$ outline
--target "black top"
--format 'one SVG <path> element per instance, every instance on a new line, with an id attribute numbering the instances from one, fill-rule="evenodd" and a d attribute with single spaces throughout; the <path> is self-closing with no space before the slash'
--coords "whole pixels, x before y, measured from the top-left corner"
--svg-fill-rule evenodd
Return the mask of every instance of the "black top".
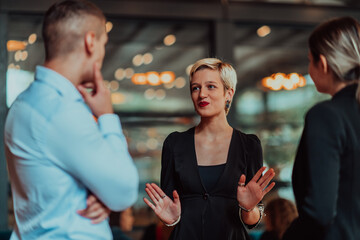
<path id="1" fill-rule="evenodd" d="M 229 148 L 226 165 L 218 181 L 212 189 L 207 192 L 201 180 L 198 168 L 195 150 L 194 133 L 194 127 L 187 131 L 182 133 L 174 132 L 169 135 L 164 142 L 162 156 L 161 187 L 168 196 L 172 196 L 172 192 L 176 189 L 180 196 L 181 206 L 181 221 L 177 224 L 172 233 L 171 239 L 198 240 L 198 239 L 209 240 L 234 240 L 236 239 L 241 240 L 250 239 L 239 217 L 238 205 L 236 197 L 238 182 L 241 174 L 245 174 L 248 182 L 262 165 L 262 151 L 259 139 L 254 135 L 248 135 L 234 129 Z"/>
<path id="2" fill-rule="evenodd" d="M 276 236 L 275 232 L 270 231 L 267 231 L 263 232 L 263 233 L 260 238 L 260 240 L 281 240 Z M 305 238 L 304 240 L 306 240 Z"/>
<path id="3" fill-rule="evenodd" d="M 200 166 L 201 165 L 198 166 L 199 170 L 200 177 L 205 188 L 208 191 L 212 190 L 215 186 L 221 176 L 226 164 L 220 164 L 220 165 Z"/>
<path id="4" fill-rule="evenodd" d="M 330 100 L 315 105 L 306 115 L 304 128 L 295 161 L 292 178 L 295 197 L 299 214 L 299 218 L 295 220 L 286 233 L 283 239 L 288 240 L 304 239 L 309 240 L 360 240 L 360 234 L 360 111 L 360 107 L 354 96 L 358 85 L 351 85 L 341 90 Z"/>

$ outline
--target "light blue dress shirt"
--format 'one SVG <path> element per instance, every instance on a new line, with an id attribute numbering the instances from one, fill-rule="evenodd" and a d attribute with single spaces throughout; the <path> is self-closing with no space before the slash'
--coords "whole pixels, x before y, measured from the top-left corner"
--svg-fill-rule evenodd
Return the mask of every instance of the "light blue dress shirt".
<path id="1" fill-rule="evenodd" d="M 95 121 L 90 110 L 73 84 L 61 75 L 47 68 L 39 66 L 36 69 L 35 80 L 31 86 L 18 97 L 9 111 L 5 126 L 5 149 L 13 196 L 16 225 L 11 239 L 34 239 L 38 240 L 61 239 L 112 239 L 111 231 L 106 220 L 98 224 L 92 224 L 90 220 L 77 214 L 77 210 L 86 208 L 86 200 L 90 191 L 112 210 L 122 210 L 130 206 L 136 201 L 138 190 L 138 173 L 127 148 L 127 143 L 123 134 L 119 118 L 114 114 L 106 114 L 99 117 L 98 122 Z"/>

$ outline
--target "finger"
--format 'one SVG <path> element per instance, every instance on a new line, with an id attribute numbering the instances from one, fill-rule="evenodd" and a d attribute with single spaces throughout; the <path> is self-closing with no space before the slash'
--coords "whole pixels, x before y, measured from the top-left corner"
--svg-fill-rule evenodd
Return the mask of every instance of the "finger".
<path id="1" fill-rule="evenodd" d="M 78 84 L 77 88 L 83 98 L 84 98 L 85 102 L 87 102 L 87 101 L 90 97 L 91 95 L 83 86 L 79 85 Z"/>
<path id="2" fill-rule="evenodd" d="M 161 198 L 162 199 L 166 197 L 166 195 L 161 188 L 154 183 L 151 184 L 151 185 L 156 191 L 160 196 Z"/>
<path id="3" fill-rule="evenodd" d="M 143 198 L 144 202 L 151 208 L 155 211 L 155 207 L 147 198 Z"/>
<path id="4" fill-rule="evenodd" d="M 81 210 L 77 210 L 77 213 L 82 216 L 85 214 L 86 210 L 87 209 L 83 209 Z"/>
<path id="5" fill-rule="evenodd" d="M 264 179 L 261 179 L 262 183 L 260 183 L 260 186 L 263 188 L 265 188 L 273 178 L 275 176 L 275 172 L 273 170 L 271 171 L 269 170 L 263 177 Z M 265 176 L 266 175 L 267 175 L 266 178 L 264 178 Z M 269 174 L 266 174 L 268 173 L 269 171 Z"/>
<path id="6" fill-rule="evenodd" d="M 83 83 L 80 85 L 87 89 L 94 89 L 95 86 L 93 82 L 86 82 L 84 83 Z"/>
<path id="7" fill-rule="evenodd" d="M 275 185 L 275 182 L 272 182 L 270 185 L 263 190 L 263 196 L 269 192 Z"/>
<path id="8" fill-rule="evenodd" d="M 238 185 L 241 186 L 245 186 L 246 178 L 247 177 L 243 174 L 242 174 L 239 180 Z"/>
<path id="9" fill-rule="evenodd" d="M 105 220 L 106 218 L 107 220 L 108 214 L 107 213 L 103 213 L 102 215 L 97 218 L 92 220 L 92 224 L 97 224 Z"/>
<path id="10" fill-rule="evenodd" d="M 261 185 L 261 183 L 262 185 L 264 181 L 265 182 L 270 175 L 274 172 L 272 168 L 270 169 L 262 176 L 261 175 L 260 179 L 256 182 Z"/>
<path id="11" fill-rule="evenodd" d="M 94 67 L 93 65 L 94 71 L 94 82 L 96 91 L 102 88 L 103 86 L 104 88 L 103 79 L 103 78 L 99 67 L 97 63 L 94 63 Z"/>
<path id="12" fill-rule="evenodd" d="M 174 190 L 173 193 L 174 202 L 175 204 L 179 204 L 180 202 L 179 194 L 178 194 L 176 190 Z"/>
<path id="13" fill-rule="evenodd" d="M 153 202 L 157 205 L 158 203 L 157 197 L 156 199 L 155 197 L 149 188 L 146 188 L 145 190 L 148 195 Z"/>
<path id="14" fill-rule="evenodd" d="M 253 181 L 257 182 L 261 176 L 263 171 L 267 168 L 265 167 L 261 167 L 258 171 L 254 176 L 251 181 Z"/>
<path id="15" fill-rule="evenodd" d="M 84 209 L 78 210 L 77 213 L 82 216 L 85 217 L 89 209 L 88 210 L 89 207 L 88 206 Z"/>
<path id="16" fill-rule="evenodd" d="M 87 202 L 87 206 L 89 206 L 96 202 L 97 200 L 95 196 L 94 195 L 90 195 L 87 199 L 86 204 Z"/>
<path id="17" fill-rule="evenodd" d="M 105 211 L 101 208 L 99 208 L 97 209 L 92 211 L 88 211 L 85 217 L 91 219 L 95 219 L 102 215 L 104 212 Z"/>
<path id="18" fill-rule="evenodd" d="M 101 205 L 97 203 L 98 204 L 93 204 L 89 207 L 87 207 L 87 209 L 83 212 L 82 216 L 88 218 L 94 218 L 101 214 L 104 210 L 101 206 Z"/>
<path id="19" fill-rule="evenodd" d="M 94 212 L 99 211 L 97 210 L 102 210 L 103 208 L 101 204 L 97 202 L 96 203 L 92 203 L 89 207 L 88 205 L 86 213 L 87 216 L 93 213 Z"/>
<path id="20" fill-rule="evenodd" d="M 154 185 L 157 186 L 154 184 L 155 185 L 151 184 L 150 184 L 148 185 L 147 185 L 149 190 L 150 190 L 153 195 L 157 200 L 158 202 L 161 198 L 161 196 L 162 196 L 164 195 L 159 196 L 161 195 L 155 190 L 157 189 L 154 189 Z"/>

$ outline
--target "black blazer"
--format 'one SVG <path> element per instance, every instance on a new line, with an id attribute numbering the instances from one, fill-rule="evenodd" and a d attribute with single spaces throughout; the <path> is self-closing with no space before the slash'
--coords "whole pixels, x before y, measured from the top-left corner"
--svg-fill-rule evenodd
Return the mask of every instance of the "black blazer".
<path id="1" fill-rule="evenodd" d="M 234 129 L 228 153 L 227 162 L 223 173 L 216 185 L 211 191 L 207 191 L 203 185 L 199 174 L 195 150 L 194 137 L 194 127 L 183 133 L 175 132 L 171 133 L 166 139 L 163 146 L 162 159 L 161 182 L 161 187 L 168 196 L 172 197 L 172 192 L 176 189 L 180 195 L 181 207 L 181 220 L 176 226 L 171 236 L 171 239 L 197 240 L 199 239 L 208 240 L 218 240 L 237 239 L 241 240 L 250 239 L 239 217 L 238 213 L 239 209 L 236 197 L 237 189 L 237 184 L 241 174 L 246 174 L 247 181 L 251 180 L 253 176 L 262 165 L 262 151 L 259 139 L 254 135 L 248 135 Z"/>
<path id="2" fill-rule="evenodd" d="M 296 202 L 300 217 L 294 221 L 284 236 L 283 240 L 295 240 L 300 239 L 313 240 L 360 240 L 360 106 L 354 97 L 358 85 L 351 85 L 341 90 L 334 95 L 332 99 L 315 105 L 307 114 L 305 120 L 305 125 L 295 161 L 292 179 Z"/>

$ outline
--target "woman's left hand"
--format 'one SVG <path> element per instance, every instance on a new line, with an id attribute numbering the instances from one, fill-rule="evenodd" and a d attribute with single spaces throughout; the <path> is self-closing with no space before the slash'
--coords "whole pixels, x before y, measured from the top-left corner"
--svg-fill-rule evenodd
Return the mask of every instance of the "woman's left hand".
<path id="1" fill-rule="evenodd" d="M 267 168 L 262 166 L 254 176 L 251 181 L 249 181 L 247 185 L 245 185 L 246 177 L 243 173 L 240 178 L 238 183 L 237 194 L 237 200 L 240 206 L 249 210 L 254 208 L 273 187 L 274 187 L 275 183 L 273 182 L 269 185 L 269 183 L 275 175 L 275 171 L 271 168 L 261 177 L 262 172 Z"/>
<path id="2" fill-rule="evenodd" d="M 92 195 L 90 195 L 87 199 L 86 204 L 87 202 L 87 206 L 86 208 L 82 210 L 78 210 L 77 213 L 82 216 L 91 220 L 93 224 L 96 224 L 101 222 L 108 218 L 109 214 L 110 214 L 111 210 L 104 205 L 96 196 Z"/>

